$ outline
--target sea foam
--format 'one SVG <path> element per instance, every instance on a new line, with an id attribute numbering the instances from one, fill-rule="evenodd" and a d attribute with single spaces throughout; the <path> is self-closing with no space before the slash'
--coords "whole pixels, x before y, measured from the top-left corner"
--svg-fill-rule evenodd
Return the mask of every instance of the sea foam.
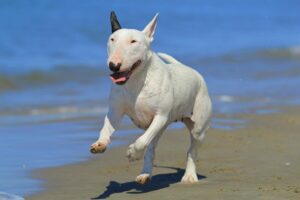
<path id="1" fill-rule="evenodd" d="M 0 200 L 26 200 L 24 198 L 16 195 L 3 192 L 0 192 Z"/>

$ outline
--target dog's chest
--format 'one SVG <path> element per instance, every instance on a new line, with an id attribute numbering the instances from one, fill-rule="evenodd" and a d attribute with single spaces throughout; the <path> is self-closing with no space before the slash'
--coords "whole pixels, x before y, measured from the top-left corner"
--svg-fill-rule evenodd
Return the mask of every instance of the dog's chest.
<path id="1" fill-rule="evenodd" d="M 126 113 L 131 119 L 136 126 L 143 129 L 147 129 L 150 125 L 152 122 L 153 118 L 155 114 L 155 104 L 152 98 L 134 97 L 128 97 L 125 103 L 126 111 L 125 110 Z"/>

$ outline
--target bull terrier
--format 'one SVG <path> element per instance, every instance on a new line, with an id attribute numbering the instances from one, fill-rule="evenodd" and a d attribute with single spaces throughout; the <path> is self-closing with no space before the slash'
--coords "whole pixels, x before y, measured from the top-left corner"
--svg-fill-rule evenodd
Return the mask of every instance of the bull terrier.
<path id="1" fill-rule="evenodd" d="M 110 17 L 112 32 L 107 43 L 108 58 L 107 62 L 109 69 L 113 72 L 110 76 L 113 83 L 111 89 L 109 100 L 109 110 L 104 120 L 104 124 L 100 132 L 99 139 L 91 145 L 91 153 L 103 153 L 110 142 L 110 138 L 113 132 L 117 130 L 121 120 L 124 115 L 129 116 L 134 124 L 145 131 L 134 143 L 130 145 L 127 151 L 127 156 L 130 161 L 140 160 L 144 155 L 144 165 L 140 175 L 136 176 L 136 181 L 141 184 L 148 183 L 151 179 L 155 150 L 157 144 L 159 139 L 169 124 L 179 121 L 183 122 L 189 131 L 190 135 L 190 146 L 187 153 L 187 161 L 185 173 L 181 180 L 184 183 L 196 183 L 198 180 L 195 161 L 196 162 L 198 149 L 204 138 L 209 125 L 212 109 L 212 105 L 206 84 L 202 76 L 195 70 L 181 63 L 172 57 L 166 54 L 152 52 L 150 46 L 156 29 L 158 14 L 156 14 L 146 27 L 141 31 L 134 29 L 128 29 L 122 28 L 114 12 L 112 12 Z"/>

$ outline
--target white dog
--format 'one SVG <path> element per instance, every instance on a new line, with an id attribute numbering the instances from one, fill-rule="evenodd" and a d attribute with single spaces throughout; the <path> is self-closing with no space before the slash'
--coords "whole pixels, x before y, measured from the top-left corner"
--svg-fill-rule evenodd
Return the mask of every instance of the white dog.
<path id="1" fill-rule="evenodd" d="M 130 161 L 138 160 L 144 156 L 144 166 L 142 172 L 136 179 L 137 183 L 144 184 L 150 181 L 153 164 L 155 148 L 160 137 L 169 124 L 178 121 L 182 121 L 187 127 L 190 133 L 191 143 L 187 155 L 187 164 L 185 173 L 182 178 L 182 182 L 187 183 L 194 183 L 198 181 L 195 162 L 196 161 L 198 148 L 203 139 L 208 128 L 211 114 L 212 106 L 211 102 L 205 82 L 200 74 L 196 71 L 182 64 L 170 56 L 165 54 L 157 54 L 151 51 L 150 47 L 156 27 L 158 14 L 149 23 L 142 32 L 134 29 L 122 29 L 114 12 L 112 12 L 111 17 L 112 33 L 108 41 L 108 65 L 113 74 L 110 75 L 113 83 L 111 90 L 109 111 L 105 118 L 103 127 L 100 133 L 99 139 L 91 146 L 91 153 L 101 153 L 105 151 L 113 132 L 117 129 L 123 115 L 128 115 L 136 126 L 145 130 L 145 133 L 129 146 L 127 156 Z"/>

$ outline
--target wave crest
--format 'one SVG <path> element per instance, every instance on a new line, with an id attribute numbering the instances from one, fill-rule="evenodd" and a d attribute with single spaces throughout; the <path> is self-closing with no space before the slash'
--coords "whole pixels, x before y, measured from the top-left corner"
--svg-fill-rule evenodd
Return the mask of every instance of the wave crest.
<path id="1" fill-rule="evenodd" d="M 73 66 L 60 66 L 49 70 L 34 70 L 24 73 L 19 74 L 8 73 L 0 75 L 0 91 L 23 89 L 28 87 L 41 86 L 49 85 L 54 84 L 71 81 L 86 83 L 107 73 L 103 68 L 99 67 L 95 67 Z"/>
<path id="2" fill-rule="evenodd" d="M 24 198 L 16 195 L 3 192 L 0 192 L 0 200 L 24 200 Z"/>

